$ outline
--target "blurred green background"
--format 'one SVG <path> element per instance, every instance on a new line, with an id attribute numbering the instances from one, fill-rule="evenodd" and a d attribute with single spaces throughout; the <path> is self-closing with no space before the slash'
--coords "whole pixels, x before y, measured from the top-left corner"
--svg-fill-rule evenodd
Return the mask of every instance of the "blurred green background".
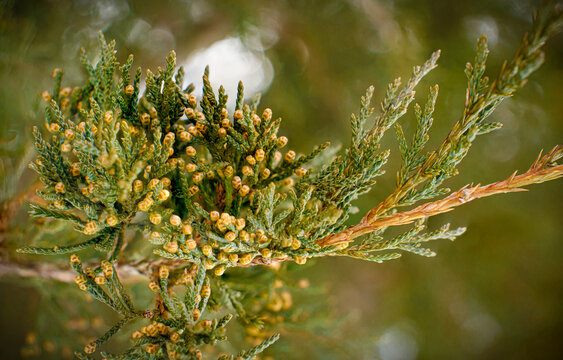
<path id="1" fill-rule="evenodd" d="M 6 201 L 25 189 L 33 174 L 22 170 L 31 155 L 30 126 L 42 124 L 38 94 L 51 87 L 52 68 L 65 68 L 65 83 L 71 87 L 83 78 L 77 52 L 82 45 L 94 59 L 99 30 L 109 39 L 116 39 L 121 61 L 133 52 L 136 65 L 155 70 L 171 49 L 175 49 L 180 63 L 186 64 L 188 81 L 198 82 L 205 64 L 210 64 L 212 81 L 233 89 L 241 78 L 250 92 L 263 92 L 262 104 L 284 119 L 281 132 L 290 138 L 291 148 L 303 153 L 324 140 L 347 145 L 350 135 L 348 115 L 359 108 L 359 98 L 370 84 L 374 84 L 376 105 L 381 100 L 387 85 L 396 76 L 408 77 L 412 66 L 423 63 L 434 49 L 443 50 L 439 65 L 418 87 L 417 102 L 425 101 L 428 87 L 438 82 L 440 89 L 430 145 L 438 144 L 462 112 L 466 82 L 463 71 L 466 62 L 473 59 L 476 40 L 482 32 L 488 35 L 491 51 L 488 74 L 492 77 L 515 50 L 524 32 L 531 28 L 531 10 L 540 4 L 534 1 L 485 0 L 463 1 L 437 0 L 209 1 L 199 0 L 1 1 L 0 7 L 0 200 Z M 477 201 L 429 222 L 431 230 L 451 221 L 452 226 L 467 226 L 469 231 L 453 244 L 444 240 L 432 245 L 439 255 L 430 259 L 409 255 L 384 265 L 334 258 L 318 260 L 307 270 L 311 283 L 327 285 L 338 316 L 350 316 L 352 323 L 339 345 L 345 347 L 364 341 L 361 359 L 550 359 L 563 358 L 563 189 L 561 180 L 532 187 L 530 192 L 512 194 Z M 505 124 L 502 130 L 478 139 L 449 186 L 454 189 L 471 182 L 484 184 L 508 177 L 515 169 L 526 170 L 542 148 L 547 150 L 563 140 L 563 91 L 563 38 L 560 34 L 548 43 L 546 63 L 523 90 L 502 105 L 492 118 Z M 44 315 L 33 283 L 0 278 L 0 359 L 17 359 L 26 335 Z M 357 202 L 360 212 L 350 222 L 356 221 L 392 189 L 398 161 L 396 150 L 387 171 L 373 191 Z M 401 119 L 406 131 L 413 131 L 413 114 Z M 388 136 L 385 146 L 397 150 L 393 136 Z M 289 358 L 300 359 L 306 355 L 296 353 Z M 0 256 L 7 258 L 13 255 L 3 250 Z"/>

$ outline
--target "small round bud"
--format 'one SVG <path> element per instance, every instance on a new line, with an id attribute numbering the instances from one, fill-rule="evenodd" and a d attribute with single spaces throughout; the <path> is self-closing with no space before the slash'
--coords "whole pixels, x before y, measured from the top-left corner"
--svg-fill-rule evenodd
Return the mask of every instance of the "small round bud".
<path id="1" fill-rule="evenodd" d="M 230 242 L 234 241 L 236 238 L 236 234 L 233 232 L 229 232 L 225 235 L 225 239 Z"/>
<path id="2" fill-rule="evenodd" d="M 222 129 L 223 128 L 228 129 L 230 127 L 231 123 L 229 119 L 227 118 L 223 118 L 221 122 Z"/>
<path id="3" fill-rule="evenodd" d="M 282 136 L 277 139 L 277 143 L 276 144 L 278 148 L 282 148 L 286 145 L 288 141 L 287 137 L 283 136 Z"/>
<path id="4" fill-rule="evenodd" d="M 220 220 L 218 222 L 217 220 L 216 226 L 219 231 L 224 232 L 227 230 L 227 229 L 224 223 Z"/>
<path id="5" fill-rule="evenodd" d="M 84 272 L 88 277 L 93 278 L 95 277 L 95 273 L 93 268 L 89 267 L 86 267 L 84 270 Z"/>
<path id="6" fill-rule="evenodd" d="M 58 182 L 55 186 L 55 191 L 58 193 L 65 193 L 65 186 L 62 182 Z"/>
<path id="7" fill-rule="evenodd" d="M 223 169 L 224 176 L 227 178 L 231 178 L 234 174 L 234 170 L 232 166 L 230 164 Z"/>
<path id="8" fill-rule="evenodd" d="M 185 245 L 188 250 L 194 250 L 197 246 L 197 244 L 195 240 L 191 239 L 186 241 L 186 245 Z"/>
<path id="9" fill-rule="evenodd" d="M 148 285 L 151 291 L 156 292 L 157 292 L 161 289 L 156 281 L 150 281 Z"/>
<path id="10" fill-rule="evenodd" d="M 85 131 L 85 126 L 86 126 L 85 122 L 81 121 L 83 122 L 81 122 L 77 125 L 77 129 L 81 131 L 83 134 Z"/>
<path id="11" fill-rule="evenodd" d="M 96 233 L 98 229 L 98 227 L 97 223 L 93 221 L 88 221 L 90 222 L 87 222 L 83 230 L 83 233 L 87 235 L 91 235 Z"/>
<path id="12" fill-rule="evenodd" d="M 274 154 L 274 162 L 276 162 L 276 163 L 280 161 L 282 157 L 282 156 L 281 152 L 277 151 Z"/>
<path id="13" fill-rule="evenodd" d="M 174 333 L 170 334 L 170 340 L 174 343 L 178 342 L 180 338 L 180 335 L 176 332 L 172 332 Z"/>
<path id="14" fill-rule="evenodd" d="M 191 163 L 187 163 L 185 167 L 186 171 L 190 172 L 194 172 L 197 168 L 197 165 Z"/>
<path id="15" fill-rule="evenodd" d="M 220 217 L 222 222 L 226 225 L 229 225 L 231 222 L 231 216 L 227 213 L 222 213 Z"/>
<path id="16" fill-rule="evenodd" d="M 105 122 L 109 124 L 110 123 L 113 121 L 113 112 L 111 111 L 106 111 L 104 114 L 103 118 Z"/>
<path id="17" fill-rule="evenodd" d="M 266 121 L 270 121 L 272 117 L 272 110 L 268 108 L 266 108 L 263 113 L 262 116 L 262 118 Z"/>
<path id="18" fill-rule="evenodd" d="M 221 137 L 226 137 L 227 133 L 227 130 L 225 128 L 221 127 L 218 130 L 218 136 Z"/>
<path id="19" fill-rule="evenodd" d="M 234 221 L 234 224 L 237 230 L 240 231 L 245 228 L 246 222 L 244 218 L 239 218 Z"/>
<path id="20" fill-rule="evenodd" d="M 195 156 L 197 152 L 196 153 L 196 149 L 192 146 L 188 146 L 185 151 L 187 155 L 191 157 Z"/>
<path id="21" fill-rule="evenodd" d="M 106 224 L 111 227 L 112 227 L 118 224 L 119 220 L 118 220 L 117 216 L 113 215 L 110 215 L 106 220 Z"/>
<path id="22" fill-rule="evenodd" d="M 151 117 L 150 116 L 148 113 L 143 113 L 141 116 L 141 124 L 144 126 L 149 126 L 150 124 Z"/>
<path id="23" fill-rule="evenodd" d="M 179 226 L 181 223 L 182 222 L 180 217 L 177 215 L 172 215 L 169 219 L 170 224 L 174 226 Z"/>
<path id="24" fill-rule="evenodd" d="M 175 241 L 170 241 L 172 242 L 168 242 L 164 245 L 164 249 L 168 252 L 173 254 L 177 252 L 179 247 L 177 242 Z"/>
<path id="25" fill-rule="evenodd" d="M 201 293 L 202 297 L 207 298 L 210 296 L 211 290 L 209 285 L 204 285 L 201 290 Z"/>
<path id="26" fill-rule="evenodd" d="M 194 186 L 190 186 L 188 190 L 188 194 L 189 196 L 193 196 L 197 193 L 199 192 L 199 187 L 196 185 L 192 185 Z"/>
<path id="27" fill-rule="evenodd" d="M 241 186 L 238 193 L 239 193 L 239 195 L 244 197 L 245 196 L 250 192 L 250 188 L 246 185 L 242 185 L 244 186 Z"/>
<path id="28" fill-rule="evenodd" d="M 199 136 L 200 132 L 199 131 L 195 126 L 192 126 L 188 128 L 188 131 L 190 135 L 195 136 Z"/>
<path id="29" fill-rule="evenodd" d="M 192 181 L 197 184 L 203 180 L 204 176 L 202 172 L 198 172 L 192 175 Z"/>
<path id="30" fill-rule="evenodd" d="M 188 103 L 193 107 L 195 107 L 197 104 L 197 98 L 194 94 L 190 94 L 188 98 Z"/>
<path id="31" fill-rule="evenodd" d="M 162 219 L 162 218 L 161 214 L 154 212 L 149 215 L 149 220 L 152 224 L 157 225 L 161 223 Z"/>
<path id="32" fill-rule="evenodd" d="M 295 170 L 295 174 L 299 177 L 301 177 L 305 175 L 306 175 L 307 171 L 305 168 L 301 167 L 300 167 Z"/>
<path id="33" fill-rule="evenodd" d="M 192 316 L 193 321 L 197 321 L 200 318 L 201 314 L 200 310 L 196 308 L 197 309 L 194 309 Z"/>
<path id="34" fill-rule="evenodd" d="M 268 259 L 271 258 L 272 253 L 270 249 L 266 248 L 265 248 L 261 250 L 261 254 L 264 259 Z"/>
<path id="35" fill-rule="evenodd" d="M 131 94 L 132 96 L 135 90 L 134 86 L 130 84 L 128 85 L 127 85 L 125 89 L 125 93 L 130 96 Z"/>
<path id="36" fill-rule="evenodd" d="M 113 275 L 113 269 L 110 264 L 110 266 L 104 267 L 103 269 L 103 273 L 106 278 L 111 278 Z"/>
<path id="37" fill-rule="evenodd" d="M 304 256 L 295 256 L 294 259 L 295 262 L 300 265 L 304 265 L 307 261 L 307 258 Z"/>
<path id="38" fill-rule="evenodd" d="M 95 352 L 96 350 L 96 344 L 92 342 L 92 343 L 87 344 L 84 348 L 84 353 L 89 354 L 91 354 Z"/>
<path id="39" fill-rule="evenodd" d="M 236 264 L 239 260 L 238 254 L 234 253 L 233 253 L 231 254 L 230 254 L 228 258 L 229 258 L 229 262 L 233 263 L 231 264 Z"/>
<path id="40" fill-rule="evenodd" d="M 52 98 L 49 92 L 47 91 L 43 91 L 41 94 L 42 99 L 46 102 L 50 102 Z"/>
<path id="41" fill-rule="evenodd" d="M 285 154 L 284 159 L 285 161 L 291 163 L 294 159 L 296 154 L 295 153 L 292 149 Z"/>
<path id="42" fill-rule="evenodd" d="M 193 230 L 191 225 L 189 224 L 184 224 L 182 227 L 182 231 L 184 235 L 191 235 Z"/>
<path id="43" fill-rule="evenodd" d="M 260 126 L 261 124 L 261 120 L 259 116 L 255 114 L 252 117 L 253 121 L 253 125 L 256 127 Z"/>
<path id="44" fill-rule="evenodd" d="M 168 190 L 164 189 L 163 189 L 158 193 L 158 197 L 159 201 L 164 201 L 168 199 L 170 195 L 170 192 Z"/>
<path id="45" fill-rule="evenodd" d="M 143 187 L 143 182 L 140 180 L 137 180 L 133 181 L 133 191 L 136 192 L 140 192 L 142 191 L 144 186 Z"/>
<path id="46" fill-rule="evenodd" d="M 239 189 L 241 187 L 242 183 L 242 181 L 240 177 L 238 176 L 234 176 L 231 182 L 234 189 Z"/>
<path id="47" fill-rule="evenodd" d="M 265 152 L 262 148 L 258 148 L 255 153 L 255 157 L 256 161 L 260 162 L 264 160 L 265 156 Z"/>
<path id="48" fill-rule="evenodd" d="M 160 181 L 164 188 L 166 188 L 170 186 L 171 184 L 171 180 L 169 178 L 165 177 L 162 177 Z"/>
<path id="49" fill-rule="evenodd" d="M 48 130 L 53 133 L 58 132 L 60 130 L 60 126 L 56 123 L 50 123 L 52 124 L 48 125 Z"/>
<path id="50" fill-rule="evenodd" d="M 97 275 L 94 280 L 96 284 L 100 285 L 104 285 L 106 281 L 106 279 L 103 275 L 99 274 L 101 275 Z"/>
<path id="51" fill-rule="evenodd" d="M 150 336 L 154 336 L 156 335 L 158 330 L 156 326 L 156 322 L 153 322 L 146 327 L 146 331 L 145 332 Z"/>
<path id="52" fill-rule="evenodd" d="M 256 164 L 256 160 L 253 155 L 249 155 L 246 157 L 246 161 L 251 165 L 255 165 Z"/>
<path id="53" fill-rule="evenodd" d="M 185 131 L 181 131 L 183 132 L 180 132 L 179 137 L 180 140 L 185 142 L 189 142 L 191 140 L 191 136 L 192 136 L 189 132 Z"/>
<path id="54" fill-rule="evenodd" d="M 150 237 L 155 240 L 159 241 L 162 237 L 160 233 L 156 231 L 154 231 L 150 233 Z"/>
<path id="55" fill-rule="evenodd" d="M 220 276 L 223 275 L 226 269 L 227 268 L 223 265 L 219 265 L 214 269 L 214 273 L 216 276 Z"/>
<path id="56" fill-rule="evenodd" d="M 217 256 L 218 261 L 222 262 L 224 262 L 222 263 L 227 262 L 228 258 L 227 254 L 223 252 L 220 252 Z"/>
<path id="57" fill-rule="evenodd" d="M 287 178 L 282 181 L 282 186 L 289 187 L 293 186 L 294 182 L 292 178 Z"/>
<path id="58" fill-rule="evenodd" d="M 68 142 L 63 142 L 65 143 L 61 144 L 61 148 L 60 146 L 61 152 L 66 152 L 64 153 L 71 151 L 72 147 Z"/>
<path id="59" fill-rule="evenodd" d="M 168 267 L 164 266 L 161 266 L 159 269 L 159 276 L 161 279 L 168 278 L 169 274 L 169 270 Z"/>
<path id="60" fill-rule="evenodd" d="M 80 258 L 75 254 L 72 254 L 70 257 L 70 262 L 76 264 L 80 264 L 81 262 Z"/>
<path id="61" fill-rule="evenodd" d="M 244 167 L 243 165 L 242 171 L 243 175 L 248 176 L 252 176 L 254 172 L 253 173 L 253 169 L 250 166 L 246 165 Z"/>
<path id="62" fill-rule="evenodd" d="M 239 109 L 234 112 L 234 119 L 237 120 L 241 120 L 243 118 L 243 114 L 242 110 Z"/>
<path id="63" fill-rule="evenodd" d="M 301 246 L 301 242 L 297 239 L 293 239 L 291 246 L 292 249 L 295 250 L 299 249 Z"/>
<path id="64" fill-rule="evenodd" d="M 252 260 L 253 259 L 253 255 L 251 254 L 246 254 L 239 257 L 239 263 L 243 265 L 245 265 L 249 264 Z"/>
<path id="65" fill-rule="evenodd" d="M 247 242 L 250 238 L 249 233 L 243 230 L 239 232 L 239 237 L 242 241 Z"/>
<path id="66" fill-rule="evenodd" d="M 170 143 L 174 142 L 175 138 L 175 134 L 172 132 L 168 132 L 165 136 L 163 141 L 169 143 Z"/>
<path id="67" fill-rule="evenodd" d="M 71 174 L 72 176 L 76 176 L 80 175 L 80 171 L 78 163 L 73 163 L 71 166 Z"/>
<path id="68" fill-rule="evenodd" d="M 75 137 L 75 135 L 72 129 L 66 129 L 64 133 L 65 136 L 69 141 L 74 139 Z"/>
<path id="69" fill-rule="evenodd" d="M 226 108 L 222 108 L 221 112 L 221 116 L 224 118 L 227 118 L 229 114 L 228 115 L 228 110 Z"/>
<path id="70" fill-rule="evenodd" d="M 76 275 L 74 278 L 74 282 L 79 285 L 80 284 L 84 284 L 87 280 L 85 276 L 81 275 Z"/>
<path id="71" fill-rule="evenodd" d="M 260 176 L 262 179 L 266 179 L 270 176 L 271 172 L 268 168 L 266 168 L 261 171 Z"/>
<path id="72" fill-rule="evenodd" d="M 59 96 L 63 97 L 67 97 L 70 96 L 71 92 L 71 89 L 68 87 L 64 87 L 66 88 L 61 89 L 59 93 Z"/>
<path id="73" fill-rule="evenodd" d="M 210 217 L 211 221 L 216 222 L 218 219 L 219 221 L 220 215 L 218 211 L 211 211 L 209 215 L 210 215 Z"/>
<path id="74" fill-rule="evenodd" d="M 131 338 L 135 340 L 138 339 L 142 338 L 143 336 L 143 334 L 139 331 L 134 331 L 131 336 Z"/>
<path id="75" fill-rule="evenodd" d="M 204 244 L 202 248 L 202 252 L 205 256 L 210 257 L 212 254 L 213 253 L 212 248 L 209 244 Z"/>
<path id="76" fill-rule="evenodd" d="M 205 115 L 201 112 L 200 111 L 196 111 L 196 116 L 198 121 L 200 121 L 195 125 L 200 127 L 197 129 L 201 131 L 205 129 L 204 126 L 201 122 L 205 121 L 206 119 Z"/>
<path id="77" fill-rule="evenodd" d="M 157 344 L 147 344 L 145 348 L 145 352 L 148 354 L 152 354 L 157 352 L 159 348 L 159 345 Z"/>
<path id="78" fill-rule="evenodd" d="M 147 198 L 138 203 L 138 209 L 141 211 L 148 211 L 152 205 L 152 200 Z"/>

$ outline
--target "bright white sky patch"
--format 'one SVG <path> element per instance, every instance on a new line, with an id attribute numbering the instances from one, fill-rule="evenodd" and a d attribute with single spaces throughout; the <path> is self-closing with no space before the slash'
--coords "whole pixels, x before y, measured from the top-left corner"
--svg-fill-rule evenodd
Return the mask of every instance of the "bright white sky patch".
<path id="1" fill-rule="evenodd" d="M 185 78 L 187 82 L 193 82 L 196 87 L 195 93 L 199 98 L 202 93 L 202 76 L 205 68 L 208 64 L 210 68 L 210 81 L 216 94 L 221 84 L 229 95 L 228 106 L 231 110 L 234 106 L 239 79 L 243 81 L 245 92 L 245 98 L 250 98 L 268 88 L 273 78 L 273 66 L 263 52 L 249 49 L 239 38 L 227 38 L 214 43 L 209 47 L 195 52 L 182 64 L 186 73 Z"/>

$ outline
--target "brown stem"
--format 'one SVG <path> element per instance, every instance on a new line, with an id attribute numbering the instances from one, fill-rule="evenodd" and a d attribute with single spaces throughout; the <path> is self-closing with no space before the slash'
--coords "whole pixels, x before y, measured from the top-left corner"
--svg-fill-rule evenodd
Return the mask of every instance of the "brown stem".
<path id="1" fill-rule="evenodd" d="M 380 218 L 373 218 L 373 214 L 386 203 L 387 199 L 369 212 L 359 224 L 351 226 L 343 231 L 325 237 L 316 241 L 319 245 L 326 246 L 351 241 L 360 236 L 385 227 L 401 225 L 411 223 L 415 220 L 432 216 L 449 211 L 455 207 L 476 199 L 502 193 L 521 191 L 525 191 L 522 187 L 532 184 L 552 180 L 563 176 L 563 165 L 549 167 L 553 161 L 557 159 L 563 151 L 562 145 L 556 147 L 548 154 L 543 157 L 539 156 L 538 158 L 526 173 L 516 176 L 516 172 L 510 177 L 504 180 L 484 186 L 466 186 L 443 199 L 421 205 L 411 210 Z"/>

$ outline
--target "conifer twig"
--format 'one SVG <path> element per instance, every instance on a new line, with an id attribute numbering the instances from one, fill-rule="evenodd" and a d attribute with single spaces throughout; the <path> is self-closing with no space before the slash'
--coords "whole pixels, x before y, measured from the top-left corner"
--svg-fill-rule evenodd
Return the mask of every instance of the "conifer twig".
<path id="1" fill-rule="evenodd" d="M 563 176 L 563 165 L 553 165 L 556 160 L 563 156 L 563 145 L 558 145 L 542 158 L 541 153 L 526 173 L 517 176 L 515 172 L 507 179 L 484 186 L 479 185 L 473 186 L 467 185 L 443 199 L 421 205 L 409 211 L 401 212 L 372 220 L 367 215 L 356 225 L 350 227 L 343 231 L 325 237 L 316 241 L 319 245 L 326 246 L 349 242 L 360 236 L 385 227 L 408 224 L 418 219 L 425 218 L 450 211 L 454 208 L 476 199 L 502 193 L 521 191 L 527 191 L 521 187 L 556 179 Z"/>

